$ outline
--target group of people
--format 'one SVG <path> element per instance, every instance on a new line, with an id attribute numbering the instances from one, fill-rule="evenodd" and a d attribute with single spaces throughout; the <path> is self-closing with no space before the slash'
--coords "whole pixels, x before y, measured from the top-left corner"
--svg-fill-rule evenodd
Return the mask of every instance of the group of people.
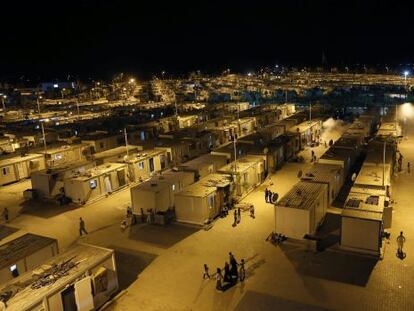
<path id="1" fill-rule="evenodd" d="M 217 268 L 216 272 L 213 276 L 209 274 L 209 268 L 207 264 L 204 264 L 204 270 L 203 279 L 210 279 L 215 276 L 216 282 L 216 290 L 222 291 L 236 284 L 238 279 L 240 279 L 240 281 L 244 281 L 245 275 L 245 262 L 242 258 L 239 265 L 234 255 L 229 251 L 229 262 L 226 261 L 223 269 L 221 268 Z"/>
<path id="2" fill-rule="evenodd" d="M 265 190 L 265 199 L 266 203 L 272 203 L 276 201 L 276 198 L 277 194 L 272 192 L 272 191 L 267 188 Z"/>

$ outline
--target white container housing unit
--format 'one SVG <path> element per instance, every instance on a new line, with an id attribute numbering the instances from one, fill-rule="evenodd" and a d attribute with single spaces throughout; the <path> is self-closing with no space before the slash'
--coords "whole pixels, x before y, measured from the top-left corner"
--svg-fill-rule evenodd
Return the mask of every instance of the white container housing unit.
<path id="1" fill-rule="evenodd" d="M 57 240 L 47 237 L 28 233 L 19 237 L 4 244 L 0 245 L 0 284 L 3 284 L 8 281 L 17 277 L 22 274 L 35 268 L 44 263 L 44 261 L 58 254 L 58 245 Z"/>
<path id="2" fill-rule="evenodd" d="M 320 183 L 328 185 L 328 189 L 327 194 L 328 204 L 332 204 L 335 199 L 339 193 L 344 182 L 343 169 L 340 165 L 316 163 L 302 176 L 301 181 L 306 182 L 316 183 Z"/>
<path id="3" fill-rule="evenodd" d="M 35 172 L 45 169 L 45 160 L 43 155 L 35 154 L 28 154 L 24 156 L 19 156 L 11 158 L 7 158 L 0 160 L 0 185 L 3 185 L 18 181 L 23 179 L 28 178 Z"/>
<path id="4" fill-rule="evenodd" d="M 319 226 L 323 221 L 325 217 L 328 205 L 327 193 L 328 189 L 327 184 L 323 184 L 304 182 L 299 182 L 285 195 L 275 204 L 275 232 L 284 235 L 289 238 L 301 240 L 306 238 L 306 236 L 311 236 L 315 234 Z"/>
<path id="5" fill-rule="evenodd" d="M 64 180 L 73 177 L 78 176 L 84 173 L 95 166 L 94 162 L 81 161 L 79 162 L 62 166 L 40 171 L 33 173 L 31 177 L 31 181 L 32 189 L 36 190 L 36 193 L 39 198 L 46 199 L 51 199 L 62 193 L 61 189 L 64 188 Z"/>
<path id="6" fill-rule="evenodd" d="M 83 204 L 91 200 L 100 198 L 109 194 L 127 185 L 128 182 L 127 177 L 127 167 L 125 164 L 117 163 L 108 163 L 88 170 L 84 173 L 78 176 L 66 179 L 64 182 L 65 195 L 70 198 L 76 203 Z"/>
<path id="7" fill-rule="evenodd" d="M 175 212 L 177 221 L 199 225 L 203 225 L 210 222 L 215 218 L 220 215 L 225 202 L 229 195 L 231 180 L 231 176 L 222 174 L 210 174 L 198 182 L 187 187 L 175 194 Z"/>
<path id="8" fill-rule="evenodd" d="M 131 200 L 133 212 L 136 215 L 142 215 L 142 211 L 145 214 L 151 210 L 155 212 L 164 212 L 174 208 L 175 202 L 174 194 L 180 191 L 187 186 L 194 182 L 194 173 L 180 171 L 178 172 L 170 171 L 164 173 L 160 176 L 154 176 L 149 180 L 131 188 Z"/>
<path id="9" fill-rule="evenodd" d="M 77 244 L 69 250 L 43 262 L 41 266 L 36 269 L 31 269 L 25 274 L 1 286 L 0 293 L 6 296 L 7 310 L 14 311 L 40 311 L 95 310 L 99 309 L 106 302 L 119 290 L 114 250 L 85 244 Z"/>
<path id="10" fill-rule="evenodd" d="M 124 163 L 128 165 L 128 170 L 129 178 L 131 182 L 141 182 L 149 178 L 155 174 L 165 169 L 169 166 L 167 155 L 167 151 L 162 149 L 158 150 L 154 149 L 147 149 L 125 158 L 120 162 Z"/>
<path id="11" fill-rule="evenodd" d="M 185 162 L 178 166 L 179 171 L 180 170 L 194 172 L 197 180 L 217 171 L 221 168 L 227 164 L 227 157 L 222 155 L 206 154 L 189 161 Z"/>

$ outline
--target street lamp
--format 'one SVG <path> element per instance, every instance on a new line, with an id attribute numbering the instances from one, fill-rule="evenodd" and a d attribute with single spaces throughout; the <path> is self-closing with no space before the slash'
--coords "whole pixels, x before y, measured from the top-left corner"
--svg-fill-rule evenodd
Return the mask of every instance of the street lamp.
<path id="1" fill-rule="evenodd" d="M 2 100 L 3 112 L 6 112 L 5 100 L 7 97 L 7 95 L 2 95 L 1 98 Z"/>
<path id="2" fill-rule="evenodd" d="M 407 71 L 404 71 L 404 78 L 405 84 L 405 88 L 407 88 L 407 76 L 409 75 L 409 71 L 405 70 Z"/>

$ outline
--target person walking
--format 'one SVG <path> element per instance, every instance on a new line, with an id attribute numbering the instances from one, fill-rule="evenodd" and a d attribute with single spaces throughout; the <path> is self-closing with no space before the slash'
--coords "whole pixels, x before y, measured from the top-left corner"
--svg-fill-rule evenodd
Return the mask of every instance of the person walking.
<path id="1" fill-rule="evenodd" d="M 406 239 L 403 234 L 403 231 L 401 231 L 399 236 L 397 237 L 398 253 L 398 254 L 402 254 L 403 252 L 403 246 L 406 240 Z"/>
<path id="2" fill-rule="evenodd" d="M 254 219 L 255 217 L 255 210 L 254 205 L 251 205 L 250 210 L 250 217 Z"/>
<path id="3" fill-rule="evenodd" d="M 204 270 L 203 279 L 207 279 L 206 278 L 210 279 L 209 270 L 209 266 L 208 268 L 207 264 L 204 264 Z"/>
<path id="4" fill-rule="evenodd" d="M 269 191 L 267 187 L 265 190 L 265 202 L 268 203 L 269 193 Z"/>
<path id="5" fill-rule="evenodd" d="M 4 208 L 2 215 L 6 224 L 7 223 L 9 222 L 9 212 L 7 208 L 8 207 Z"/>
<path id="6" fill-rule="evenodd" d="M 234 222 L 233 226 L 236 226 L 237 224 L 238 217 L 236 208 L 234 211 Z"/>
<path id="7" fill-rule="evenodd" d="M 216 277 L 216 290 L 222 291 L 221 290 L 223 289 L 222 284 L 223 280 L 223 276 L 220 268 L 217 268 Z"/>
<path id="8" fill-rule="evenodd" d="M 86 231 L 85 224 L 85 223 L 83 219 L 82 218 L 81 216 L 79 219 L 79 232 L 81 237 L 84 233 L 86 235 L 89 233 Z"/>
<path id="9" fill-rule="evenodd" d="M 239 271 L 239 278 L 241 282 L 243 282 L 245 278 L 245 263 L 244 259 L 241 259 L 241 261 L 239 265 L 240 266 Z"/>

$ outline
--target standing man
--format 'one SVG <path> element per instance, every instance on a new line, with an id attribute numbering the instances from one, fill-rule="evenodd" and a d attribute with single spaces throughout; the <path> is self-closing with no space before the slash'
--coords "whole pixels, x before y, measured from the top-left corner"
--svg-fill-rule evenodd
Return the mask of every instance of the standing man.
<path id="1" fill-rule="evenodd" d="M 209 266 L 208 268 L 207 264 L 204 264 L 204 270 L 203 279 L 207 278 L 210 279 L 209 270 Z"/>
<path id="2" fill-rule="evenodd" d="M 240 223 L 241 221 L 241 210 L 239 207 L 237 210 L 237 223 Z"/>
<path id="3" fill-rule="evenodd" d="M 238 217 L 236 208 L 234 211 L 234 226 L 238 225 L 237 224 Z"/>
<path id="4" fill-rule="evenodd" d="M 83 219 L 82 218 L 81 216 L 79 219 L 79 232 L 81 237 L 84 233 L 86 235 L 89 233 L 86 231 L 85 224 L 85 223 Z"/>
<path id="5" fill-rule="evenodd" d="M 265 202 L 268 203 L 269 193 L 269 191 L 267 187 L 265 190 Z"/>
<path id="6" fill-rule="evenodd" d="M 401 231 L 399 236 L 397 238 L 398 250 L 398 254 L 402 254 L 403 252 L 403 246 L 405 242 L 406 239 L 405 238 L 403 234 L 403 231 Z"/>
<path id="7" fill-rule="evenodd" d="M 4 208 L 3 213 L 2 213 L 5 223 L 8 223 L 9 221 L 9 212 L 7 208 L 8 207 Z"/>

